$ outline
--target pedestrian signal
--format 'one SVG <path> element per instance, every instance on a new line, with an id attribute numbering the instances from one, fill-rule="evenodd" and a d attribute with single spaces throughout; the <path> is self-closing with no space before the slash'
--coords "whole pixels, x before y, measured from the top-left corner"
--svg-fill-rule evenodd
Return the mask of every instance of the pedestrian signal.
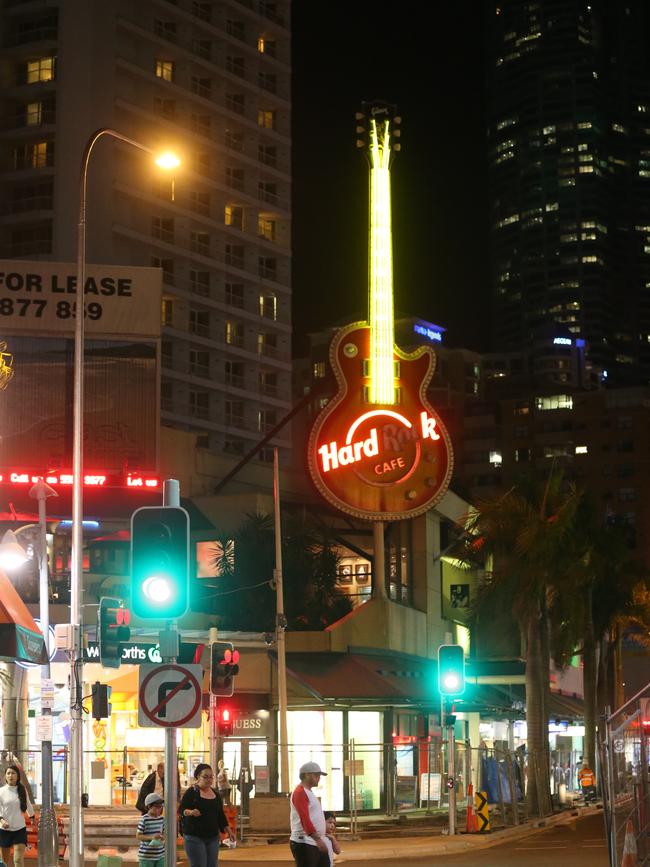
<path id="1" fill-rule="evenodd" d="M 234 679 L 239 671 L 239 651 L 235 649 L 233 644 L 229 642 L 213 642 L 211 646 L 211 669 L 210 690 L 213 695 L 225 697 L 233 696 L 234 691 Z"/>
<path id="2" fill-rule="evenodd" d="M 98 609 L 97 633 L 99 648 L 100 664 L 106 668 L 116 668 L 120 666 L 122 654 L 122 646 L 130 640 L 130 612 L 119 598 L 101 597 Z"/>

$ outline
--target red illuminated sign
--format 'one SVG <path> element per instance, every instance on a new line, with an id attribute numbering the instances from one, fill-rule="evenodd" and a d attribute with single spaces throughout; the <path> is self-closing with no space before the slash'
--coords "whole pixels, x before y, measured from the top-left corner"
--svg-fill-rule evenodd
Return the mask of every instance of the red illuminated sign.
<path id="1" fill-rule="evenodd" d="M 364 361 L 369 355 L 369 327 L 358 323 L 342 329 L 335 337 L 330 348 L 330 359 L 339 383 L 339 391 L 318 416 L 311 433 L 308 457 L 311 475 L 320 493 L 338 509 L 361 518 L 373 520 L 397 520 L 413 517 L 426 511 L 442 498 L 447 489 L 453 468 L 453 454 L 448 432 L 424 395 L 434 370 L 435 357 L 430 347 L 421 347 L 411 354 L 394 347 L 396 399 L 392 405 L 373 405 L 368 402 L 369 383 L 368 366 Z"/>
<path id="2" fill-rule="evenodd" d="M 121 487 L 152 490 L 160 489 L 160 478 L 150 473 L 141 474 L 137 473 L 119 474 L 111 474 L 103 472 L 90 472 L 84 474 L 83 481 L 84 487 L 93 488 L 110 488 Z M 32 485 L 39 481 L 42 475 L 18 470 L 7 469 L 0 471 L 0 484 L 21 485 Z M 73 485 L 74 478 L 72 472 L 48 472 L 42 476 L 48 485 L 69 487 Z"/>

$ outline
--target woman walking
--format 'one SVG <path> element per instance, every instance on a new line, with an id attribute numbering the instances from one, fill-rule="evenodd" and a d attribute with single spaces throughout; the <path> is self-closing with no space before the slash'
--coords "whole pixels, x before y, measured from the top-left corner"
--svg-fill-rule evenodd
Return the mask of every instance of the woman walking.
<path id="1" fill-rule="evenodd" d="M 215 778 L 211 765 L 200 763 L 194 772 L 195 783 L 184 793 L 179 808 L 183 828 L 184 844 L 190 867 L 214 867 L 218 858 L 221 836 L 221 832 L 227 832 L 231 842 L 235 839 L 226 819 L 221 798 L 214 787 Z"/>
<path id="2" fill-rule="evenodd" d="M 27 813 L 30 817 L 34 817 L 34 809 L 28 798 L 25 787 L 20 781 L 20 769 L 15 765 L 9 765 L 5 772 L 5 778 L 6 784 L 0 787 L 0 845 L 3 863 L 8 864 L 11 851 L 13 847 L 13 860 L 15 867 L 23 867 L 25 850 L 27 843 L 27 832 L 24 814 Z"/>

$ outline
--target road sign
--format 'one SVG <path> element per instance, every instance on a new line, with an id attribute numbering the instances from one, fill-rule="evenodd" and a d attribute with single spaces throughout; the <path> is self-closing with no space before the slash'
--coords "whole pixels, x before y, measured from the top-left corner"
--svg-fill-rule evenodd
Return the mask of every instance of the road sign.
<path id="1" fill-rule="evenodd" d="M 177 727 L 181 728 L 200 727 L 201 721 L 203 668 L 199 665 L 164 664 L 164 665 L 140 666 L 138 724 L 142 727 Z"/>
<path id="2" fill-rule="evenodd" d="M 490 831 L 489 811 L 487 793 L 483 791 L 477 791 L 475 795 L 475 803 L 477 823 L 477 829 L 479 833 L 486 833 Z"/>
<path id="3" fill-rule="evenodd" d="M 615 753 L 625 753 L 625 744 L 624 739 L 618 738 L 613 740 L 613 748 Z"/>

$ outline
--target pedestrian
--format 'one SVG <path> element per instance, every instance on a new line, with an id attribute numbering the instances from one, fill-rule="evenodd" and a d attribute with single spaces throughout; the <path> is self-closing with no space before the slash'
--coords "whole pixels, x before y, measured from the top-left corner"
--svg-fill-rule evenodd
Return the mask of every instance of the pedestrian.
<path id="1" fill-rule="evenodd" d="M 27 832 L 24 814 L 27 813 L 30 817 L 34 817 L 34 809 L 29 799 L 24 785 L 20 780 L 20 769 L 15 765 L 10 765 L 6 768 L 5 775 L 6 784 L 0 787 L 0 845 L 3 863 L 8 865 L 11 852 L 13 846 L 13 862 L 16 867 L 23 867 L 25 850 L 27 843 Z"/>
<path id="2" fill-rule="evenodd" d="M 336 814 L 332 811 L 325 811 L 324 814 L 326 826 L 326 833 L 324 838 L 328 851 L 328 857 L 327 864 L 323 864 L 323 867 L 331 867 L 334 862 L 334 854 L 340 854 L 341 850 L 340 846 L 336 837 Z"/>
<path id="3" fill-rule="evenodd" d="M 140 842 L 138 854 L 140 867 L 165 867 L 164 819 L 162 815 L 164 801 L 162 796 L 157 793 L 153 792 L 146 796 L 145 803 L 146 812 L 139 821 L 137 828 L 136 837 Z"/>
<path id="4" fill-rule="evenodd" d="M 146 777 L 141 786 L 136 803 L 136 809 L 143 814 L 147 812 L 145 804 L 146 796 L 151 793 L 155 793 L 164 798 L 164 776 L 165 766 L 161 761 L 157 766 L 155 771 L 152 772 Z M 180 798 L 180 781 L 177 781 L 177 797 Z"/>
<path id="5" fill-rule="evenodd" d="M 217 789 L 224 805 L 229 805 L 230 803 L 231 783 L 230 785 L 228 770 L 225 768 L 223 759 L 218 761 L 217 785 Z"/>
<path id="6" fill-rule="evenodd" d="M 321 776 L 326 775 L 316 762 L 307 762 L 300 767 L 299 774 L 300 781 L 291 795 L 290 821 L 291 825 L 290 848 L 297 867 L 322 867 L 321 854 L 328 856 L 329 851 L 324 838 L 326 834 L 326 822 L 320 802 L 313 793 L 312 788 L 318 786 Z"/>
<path id="7" fill-rule="evenodd" d="M 215 780 L 214 773 L 210 765 L 201 762 L 194 770 L 194 783 L 183 795 L 179 807 L 184 839 L 184 847 L 191 867 L 214 867 L 218 858 L 222 832 L 226 832 L 232 843 L 235 839 L 224 813 L 222 799 L 214 786 Z"/>

